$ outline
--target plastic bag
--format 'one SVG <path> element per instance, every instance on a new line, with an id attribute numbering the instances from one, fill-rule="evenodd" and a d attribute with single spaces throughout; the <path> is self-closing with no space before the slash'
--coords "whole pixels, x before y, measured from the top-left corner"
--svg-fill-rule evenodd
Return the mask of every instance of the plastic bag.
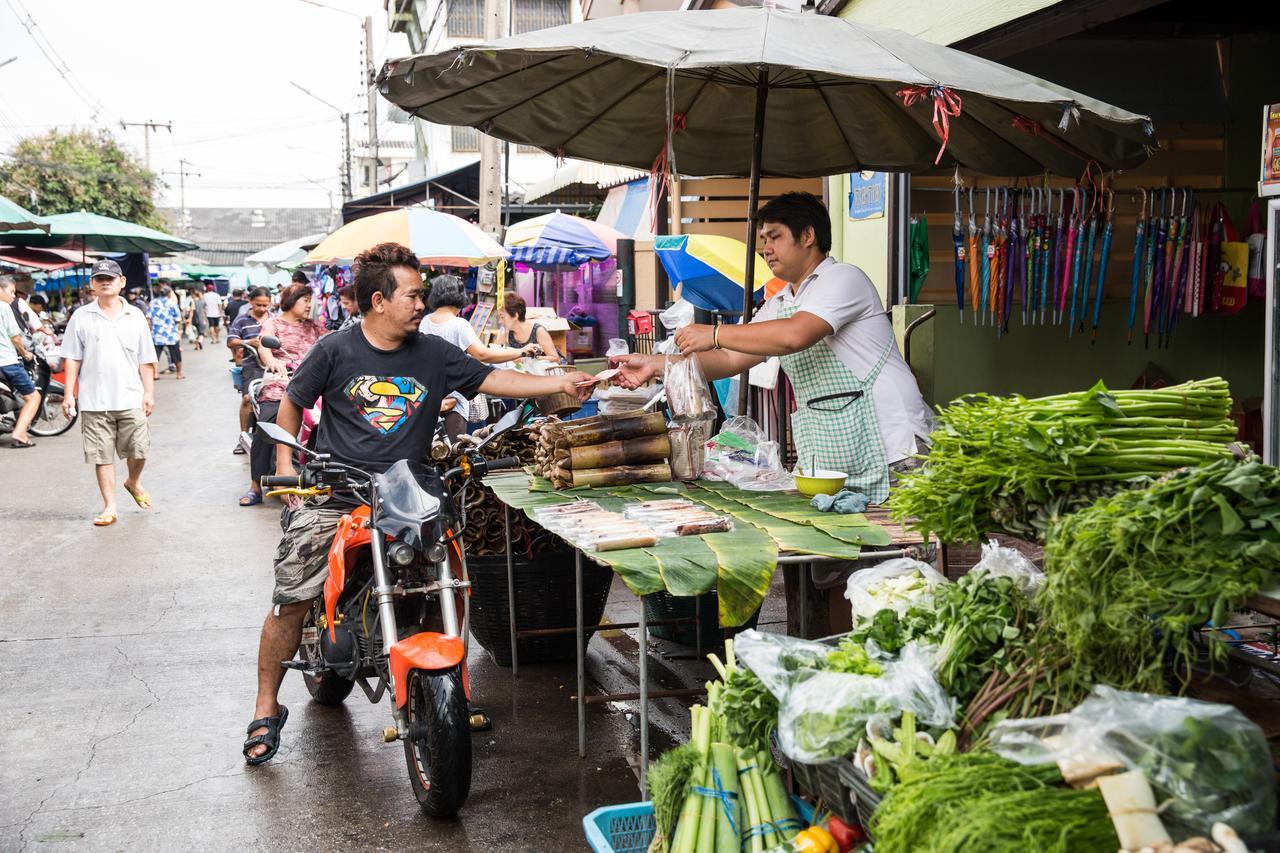
<path id="1" fill-rule="evenodd" d="M 736 416 L 726 421 L 718 434 L 707 443 L 701 474 L 708 479 L 725 481 L 742 489 L 764 491 L 793 489 L 795 485 L 794 477 L 784 469 L 778 443 L 766 440 L 762 430 L 751 417 Z"/>
<path id="2" fill-rule="evenodd" d="M 909 643 L 898 659 L 880 659 L 882 673 L 877 676 L 824 671 L 820 667 L 834 647 L 820 643 L 747 629 L 735 638 L 735 654 L 756 675 L 779 702 L 778 735 L 780 748 L 791 760 L 818 765 L 848 758 L 865 735 L 868 725 L 878 726 L 891 722 L 908 709 L 914 713 L 921 726 L 947 728 L 954 725 L 956 709 L 954 700 L 947 696 L 932 673 L 932 653 L 924 647 Z"/>
<path id="3" fill-rule="evenodd" d="M 872 568 L 854 572 L 847 581 L 845 596 L 851 603 L 852 616 L 855 623 L 862 617 L 870 618 L 883 609 L 892 609 L 901 617 L 912 606 L 930 606 L 932 602 L 932 588 L 950 582 L 926 563 L 909 558 L 900 558 L 884 562 Z M 896 584 L 885 585 L 887 581 L 898 581 L 899 578 L 914 581 L 909 584 L 904 581 L 901 588 L 895 589 Z"/>
<path id="4" fill-rule="evenodd" d="M 710 387 L 696 357 L 674 359 L 667 357 L 665 366 L 663 381 L 669 412 L 672 419 L 681 422 L 715 418 L 716 408 Z"/>
<path id="5" fill-rule="evenodd" d="M 1090 697 L 1069 713 L 1050 717 L 1002 721 L 993 728 L 991 738 L 994 752 L 1023 764 L 1058 762 L 1067 777 L 1086 779 L 1094 769 L 1140 769 L 1151 784 L 1158 802 L 1171 801 L 1160 817 L 1177 840 L 1196 835 L 1208 836 L 1215 821 L 1228 824 L 1241 834 L 1270 832 L 1275 824 L 1276 796 L 1272 778 L 1271 752 L 1262 730 L 1233 707 L 1183 698 L 1127 692 L 1096 685 Z"/>
<path id="6" fill-rule="evenodd" d="M 607 350 L 605 355 L 610 358 L 629 354 L 629 347 L 626 339 L 615 338 L 609 339 Z"/>
<path id="7" fill-rule="evenodd" d="M 1034 598 L 1045 581 L 1045 574 L 1041 571 L 1025 556 L 1016 550 L 1001 545 L 993 539 L 981 546 L 981 558 L 971 571 L 985 571 L 989 577 L 1011 577 L 1015 579 L 1029 598 Z"/>

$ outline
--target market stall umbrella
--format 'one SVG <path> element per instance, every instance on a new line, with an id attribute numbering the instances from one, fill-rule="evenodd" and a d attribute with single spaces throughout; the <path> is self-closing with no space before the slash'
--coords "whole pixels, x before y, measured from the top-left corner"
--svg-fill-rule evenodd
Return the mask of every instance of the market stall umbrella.
<path id="1" fill-rule="evenodd" d="M 655 174 L 750 175 L 748 210 L 755 213 L 761 176 L 810 177 L 869 170 L 916 172 L 956 166 L 998 175 L 1079 174 L 1090 159 L 1105 169 L 1131 169 L 1146 160 L 1154 144 L 1150 120 L 1007 67 L 893 30 L 765 6 L 760 8 L 636 13 L 541 30 L 486 44 L 467 46 L 386 62 L 377 79 L 381 93 L 396 105 L 433 123 L 469 126 L 510 142 L 535 146 L 554 154 L 653 170 Z M 755 252 L 747 251 L 745 269 L 753 278 Z M 744 288 L 744 318 L 750 317 L 750 299 Z"/>
<path id="2" fill-rule="evenodd" d="M 97 214 L 82 211 L 43 217 L 49 228 L 48 233 L 24 231 L 5 233 L 4 240 L 6 244 L 48 248 L 74 248 L 84 252 L 91 251 L 111 253 L 147 253 L 155 255 L 197 249 L 196 244 L 178 237 L 137 224 Z"/>
<path id="3" fill-rule="evenodd" d="M 327 233 L 318 233 L 282 242 L 274 246 L 269 247 L 246 257 L 244 262 L 246 266 L 252 266 L 284 268 L 291 268 L 302 262 L 310 250 L 325 239 Z"/>
<path id="4" fill-rule="evenodd" d="M 604 224 L 556 211 L 514 224 L 507 231 L 505 244 L 511 251 L 511 260 L 543 271 L 564 271 L 575 270 L 587 262 L 605 260 L 615 255 L 617 240 L 626 235 Z"/>
<path id="5" fill-rule="evenodd" d="M 49 227 L 42 218 L 28 211 L 7 198 L 0 196 L 0 232 L 20 231 L 43 232 L 48 233 Z"/>
<path id="6" fill-rule="evenodd" d="M 350 262 L 361 252 L 381 243 L 394 242 L 410 247 L 424 265 L 467 267 L 479 266 L 491 261 L 506 259 L 510 253 L 473 224 L 456 216 L 424 208 L 406 208 L 388 211 L 353 221 L 343 226 L 320 242 L 303 260 L 305 264 Z"/>
<path id="7" fill-rule="evenodd" d="M 58 250 L 0 246 L 0 263 L 21 266 L 46 272 L 68 269 L 82 264 L 79 254 Z"/>
<path id="8" fill-rule="evenodd" d="M 714 235 L 676 235 L 655 237 L 655 253 L 674 286 L 679 286 L 682 297 L 703 310 L 732 312 L 740 309 L 743 301 L 743 281 L 747 280 L 743 262 L 747 248 L 742 240 Z M 771 277 L 763 260 L 757 255 L 754 267 L 755 293 L 764 292 L 766 298 L 777 292 L 785 283 Z"/>

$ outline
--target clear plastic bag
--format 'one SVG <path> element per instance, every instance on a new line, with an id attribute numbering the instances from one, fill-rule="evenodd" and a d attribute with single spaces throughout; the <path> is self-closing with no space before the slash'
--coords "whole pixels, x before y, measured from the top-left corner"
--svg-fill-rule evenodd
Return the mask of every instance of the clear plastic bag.
<path id="1" fill-rule="evenodd" d="M 900 717 L 903 711 L 912 710 L 921 726 L 947 728 L 954 726 L 956 705 L 938 683 L 932 672 L 932 655 L 927 648 L 908 643 L 898 659 L 884 658 L 878 661 L 883 671 L 879 676 L 824 671 L 821 666 L 834 647 L 820 643 L 749 630 L 735 638 L 735 654 L 756 675 L 779 702 L 778 737 L 782 752 L 793 760 L 813 765 L 845 759 L 854 752 L 868 725 L 882 725 Z"/>
<path id="2" fill-rule="evenodd" d="M 743 489 L 765 491 L 794 489 L 795 484 L 794 476 L 787 472 L 782 463 L 781 452 L 776 442 L 768 441 L 758 424 L 751 417 L 737 416 L 726 421 L 718 434 L 709 440 L 702 468 L 702 475 L 708 479 L 724 481 Z"/>
<path id="3" fill-rule="evenodd" d="M 932 603 L 932 587 L 950 582 L 926 563 L 909 558 L 901 558 L 884 562 L 872 568 L 854 572 L 847 581 L 845 596 L 851 603 L 852 615 L 855 624 L 860 617 L 872 618 L 880 609 L 893 609 L 900 617 L 913 605 L 927 606 Z"/>
<path id="4" fill-rule="evenodd" d="M 715 418 L 716 408 L 711 389 L 696 357 L 678 358 L 667 357 L 664 370 L 663 381 L 670 417 L 677 422 L 688 422 Z"/>
<path id="5" fill-rule="evenodd" d="M 627 340 L 619 338 L 611 338 L 608 343 L 608 347 L 605 354 L 606 357 L 613 357 L 626 355 L 630 352 Z"/>
<path id="6" fill-rule="evenodd" d="M 971 571 L 986 571 L 989 577 L 1012 577 L 1017 581 L 1026 595 L 1033 599 L 1045 580 L 1045 574 L 1041 571 L 1025 556 L 1016 550 L 1001 545 L 993 539 L 981 546 L 981 558 Z"/>
<path id="7" fill-rule="evenodd" d="M 1057 762 L 1067 778 L 1084 781 L 1098 770 L 1141 770 L 1154 790 L 1157 802 L 1169 802 L 1160 817 L 1175 839 L 1209 834 L 1214 823 L 1225 823 L 1243 835 L 1272 831 L 1277 806 L 1270 749 L 1263 731 L 1233 707 L 1190 699 L 1128 692 L 1095 685 L 1092 695 L 1069 713 L 1050 717 L 1001 721 L 991 732 L 992 750 L 1022 764 Z"/>

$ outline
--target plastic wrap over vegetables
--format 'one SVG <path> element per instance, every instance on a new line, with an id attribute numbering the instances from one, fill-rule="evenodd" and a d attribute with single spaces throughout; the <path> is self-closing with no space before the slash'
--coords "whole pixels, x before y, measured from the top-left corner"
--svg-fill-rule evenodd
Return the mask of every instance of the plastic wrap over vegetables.
<path id="1" fill-rule="evenodd" d="M 887 561 L 873 568 L 854 572 L 847 581 L 845 596 L 850 602 L 854 624 L 862 617 L 871 618 L 882 609 L 891 609 L 901 616 L 912 606 L 929 607 L 932 602 L 932 590 L 936 585 L 950 583 L 930 565 L 910 558 L 902 558 Z"/>
<path id="2" fill-rule="evenodd" d="M 1033 562 L 1017 550 L 1002 546 L 994 539 L 981 546 L 981 558 L 971 571 L 985 571 L 989 577 L 1010 577 L 1014 579 L 1028 598 L 1034 598 L 1045 580 L 1045 574 L 1035 566 Z"/>
<path id="3" fill-rule="evenodd" d="M 1214 823 L 1225 823 L 1243 835 L 1272 831 L 1277 811 L 1270 750 L 1262 730 L 1233 707 L 1189 699 L 1122 691 L 1097 685 L 1089 698 L 1068 713 L 1049 717 L 1001 721 L 991 732 L 992 749 L 1003 756 L 1027 765 L 1057 762 L 1068 782 L 1081 782 L 1118 770 L 1140 770 L 1151 784 L 1157 802 L 1169 802 L 1160 817 L 1176 838 L 1209 834 Z"/>
<path id="4" fill-rule="evenodd" d="M 740 661 L 758 677 L 779 702 L 778 739 L 783 753 L 793 760 L 810 764 L 826 763 L 846 758 L 856 750 L 859 740 L 866 736 L 867 726 L 892 721 L 909 709 L 923 726 L 946 728 L 954 726 L 955 703 L 942 689 L 932 673 L 932 655 L 930 649 L 910 643 L 897 659 L 868 660 L 863 672 L 833 671 L 825 667 L 834 647 L 825 644 L 749 630 L 739 635 L 734 644 Z"/>
<path id="5" fill-rule="evenodd" d="M 785 470 L 778 442 L 769 441 L 757 423 L 751 417 L 735 416 L 726 421 L 718 434 L 708 441 L 701 475 L 707 479 L 724 481 L 744 490 L 763 491 L 777 491 L 795 489 L 795 478 Z"/>

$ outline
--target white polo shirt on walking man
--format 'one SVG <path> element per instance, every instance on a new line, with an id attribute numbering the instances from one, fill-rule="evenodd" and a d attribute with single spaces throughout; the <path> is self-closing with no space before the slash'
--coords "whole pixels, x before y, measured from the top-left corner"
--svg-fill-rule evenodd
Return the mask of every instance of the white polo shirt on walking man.
<path id="1" fill-rule="evenodd" d="M 767 301 L 753 317 L 752 322 L 774 320 L 781 309 L 791 306 L 824 319 L 836 331 L 824 340 L 842 364 L 858 377 L 867 377 L 894 336 L 893 330 L 878 293 L 867 275 L 858 267 L 827 257 L 797 288 L 795 294 L 789 284 Z M 920 452 L 919 439 L 927 439 L 934 426 L 934 419 L 922 396 L 914 376 L 900 354 L 895 343 L 874 386 L 873 393 L 877 423 L 884 446 L 886 464 L 892 464 Z"/>
<path id="2" fill-rule="evenodd" d="M 121 411 L 143 408 L 144 390 L 139 372 L 140 364 L 157 363 L 157 357 L 147 320 L 138 309 L 121 300 L 122 309 L 116 317 L 110 318 L 94 300 L 72 313 L 64 335 L 61 356 L 82 362 L 78 379 L 77 406 L 82 411 Z"/>

